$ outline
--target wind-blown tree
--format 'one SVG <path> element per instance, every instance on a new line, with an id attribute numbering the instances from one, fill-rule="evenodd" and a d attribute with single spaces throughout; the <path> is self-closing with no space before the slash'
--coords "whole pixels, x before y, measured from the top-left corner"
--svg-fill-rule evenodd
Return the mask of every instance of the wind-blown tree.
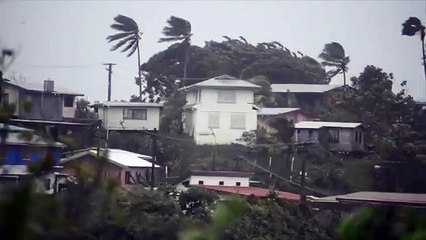
<path id="1" fill-rule="evenodd" d="M 184 19 L 175 16 L 171 16 L 167 21 L 168 26 L 164 27 L 162 33 L 167 37 L 161 38 L 157 41 L 161 43 L 164 42 L 174 42 L 181 41 L 179 45 L 178 44 L 179 49 L 183 49 L 183 53 L 184 57 L 183 58 L 184 62 L 183 69 L 183 81 L 185 81 L 187 77 L 187 70 L 189 59 L 189 53 L 191 41 L 191 36 L 193 35 L 191 32 L 191 26 L 190 22 Z"/>
<path id="2" fill-rule="evenodd" d="M 324 60 L 322 63 L 323 66 L 328 67 L 332 67 L 334 68 L 328 71 L 327 70 L 327 75 L 329 82 L 331 78 L 332 78 L 338 74 L 342 73 L 343 75 L 344 84 L 346 87 L 346 73 L 348 69 L 347 65 L 350 61 L 349 57 L 345 55 L 345 51 L 341 44 L 340 44 L 336 42 L 330 42 L 332 43 L 325 44 L 323 51 L 320 53 L 319 57 Z"/>
<path id="3" fill-rule="evenodd" d="M 137 59 L 138 69 L 137 67 L 138 74 L 138 78 L 136 82 L 139 87 L 139 97 L 142 101 L 142 79 L 140 67 L 141 66 L 140 59 L 140 42 L 142 33 L 139 29 L 138 24 L 131 18 L 123 15 L 119 15 L 114 18 L 115 24 L 114 22 L 111 26 L 112 29 L 119 31 L 119 33 L 114 34 L 107 37 L 108 43 L 116 42 L 114 46 L 111 49 L 111 51 L 115 51 L 122 47 L 121 52 L 127 52 L 127 57 L 132 56 L 137 50 Z"/>
<path id="4" fill-rule="evenodd" d="M 187 65 L 187 75 L 191 77 L 191 81 L 186 81 L 185 85 L 193 84 L 197 82 L 213 77 L 225 74 L 238 77 L 242 79 L 248 79 L 258 75 L 262 75 L 268 78 L 272 84 L 283 83 L 326 83 L 326 73 L 321 65 L 311 57 L 307 56 L 293 56 L 290 51 L 277 42 L 265 43 L 254 45 L 243 41 L 239 39 L 229 39 L 222 41 L 207 41 L 203 47 L 190 45 L 189 50 L 192 63 Z M 180 44 L 177 43 L 151 57 L 147 62 L 142 65 L 142 70 L 147 73 L 146 78 L 148 82 L 157 93 L 163 96 L 169 96 L 176 87 L 175 80 L 182 76 L 182 62 Z"/>
<path id="5" fill-rule="evenodd" d="M 424 69 L 425 79 L 426 77 L 426 60 L 425 45 L 425 41 L 424 43 L 426 33 L 425 32 L 425 27 L 418 18 L 414 17 L 410 17 L 410 18 L 406 20 L 403 24 L 402 35 L 411 36 L 413 36 L 418 33 L 420 34 L 420 38 L 422 45 L 422 56 Z"/>

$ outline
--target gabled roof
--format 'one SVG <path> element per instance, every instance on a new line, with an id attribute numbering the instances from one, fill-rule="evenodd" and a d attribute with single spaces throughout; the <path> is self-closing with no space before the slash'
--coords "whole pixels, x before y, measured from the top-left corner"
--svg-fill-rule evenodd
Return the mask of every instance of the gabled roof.
<path id="1" fill-rule="evenodd" d="M 159 107 L 159 108 L 163 107 L 164 104 L 162 103 L 158 103 L 140 102 L 125 102 L 113 101 L 109 101 L 111 102 L 96 103 L 91 106 L 110 107 Z"/>
<path id="2" fill-rule="evenodd" d="M 211 88 L 232 89 L 242 89 L 255 90 L 261 88 L 260 86 L 250 83 L 244 80 L 239 79 L 228 75 L 221 75 L 192 85 L 178 89 L 181 90 L 188 90 L 198 88 Z"/>
<path id="3" fill-rule="evenodd" d="M 193 170 L 190 172 L 190 176 L 211 176 L 230 177 L 245 177 L 249 178 L 253 176 L 255 174 L 252 172 L 248 172 L 230 171 L 207 171 L 197 170 Z"/>
<path id="4" fill-rule="evenodd" d="M 338 85 L 318 84 L 271 84 L 272 92 L 277 93 L 284 93 L 288 92 L 299 93 L 322 93 L 327 92 L 336 88 L 338 88 L 342 86 L 343 85 Z"/>
<path id="5" fill-rule="evenodd" d="M 6 86 L 8 84 L 25 90 L 30 91 L 40 92 L 44 92 L 44 83 L 31 82 L 27 81 L 22 81 L 18 82 L 14 81 L 7 81 L 5 82 Z M 60 87 L 55 84 L 53 93 L 65 95 L 82 96 L 84 96 L 84 94 L 71 91 L 65 88 Z"/>
<path id="6" fill-rule="evenodd" d="M 258 111 L 257 115 L 265 115 L 263 116 L 272 115 L 276 115 L 283 114 L 296 111 L 300 109 L 298 108 L 262 108 Z"/>
<path id="7" fill-rule="evenodd" d="M 152 160 L 151 156 L 135 153 L 119 149 L 101 149 L 100 156 L 106 155 L 107 159 L 112 163 L 119 166 L 124 167 L 140 167 L 138 168 L 147 167 L 152 167 L 152 162 L 146 160 Z M 97 149 L 91 149 L 86 151 L 85 151 L 63 159 L 60 161 L 63 163 L 78 159 L 84 156 L 90 155 L 91 156 L 97 156 Z M 160 167 L 159 165 L 155 165 L 156 168 Z"/>
<path id="8" fill-rule="evenodd" d="M 318 129 L 323 127 L 336 128 L 354 128 L 358 127 L 362 125 L 362 123 L 350 122 L 333 122 L 315 121 L 303 121 L 296 123 L 294 126 L 295 129 Z"/>
<path id="9" fill-rule="evenodd" d="M 209 190 L 220 192 L 245 196 L 249 196 L 252 195 L 256 197 L 265 197 L 267 196 L 272 192 L 268 189 L 260 188 L 256 187 L 252 187 L 230 186 L 219 186 L 201 185 L 197 185 L 197 187 L 203 188 Z M 287 192 L 277 191 L 273 191 L 279 196 L 277 197 L 285 200 L 296 201 L 300 200 L 299 199 L 299 195 L 297 194 Z"/>

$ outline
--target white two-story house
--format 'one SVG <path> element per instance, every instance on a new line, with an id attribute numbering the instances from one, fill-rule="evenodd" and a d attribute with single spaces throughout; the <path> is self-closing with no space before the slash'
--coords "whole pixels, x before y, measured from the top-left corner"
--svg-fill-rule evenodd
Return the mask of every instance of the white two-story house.
<path id="1" fill-rule="evenodd" d="M 94 104 L 93 106 L 98 115 L 98 117 L 102 122 L 104 128 L 108 130 L 125 131 L 150 130 L 159 129 L 160 121 L 160 114 L 163 104 L 161 103 L 128 102 L 127 102 L 103 102 L 105 103 Z"/>
<path id="2" fill-rule="evenodd" d="M 184 106 L 183 123 L 184 132 L 194 138 L 196 144 L 230 144 L 242 136 L 243 132 L 257 129 L 257 109 L 254 105 L 254 92 L 261 87 L 242 80 L 227 75 L 223 75 L 179 89 L 186 92 L 186 105 Z"/>

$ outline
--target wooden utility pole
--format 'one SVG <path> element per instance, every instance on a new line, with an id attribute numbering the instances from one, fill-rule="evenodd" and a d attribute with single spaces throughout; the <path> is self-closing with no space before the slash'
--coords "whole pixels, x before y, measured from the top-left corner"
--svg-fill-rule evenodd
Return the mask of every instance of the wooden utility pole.
<path id="1" fill-rule="evenodd" d="M 114 63 L 105 63 L 102 65 L 106 65 L 109 67 L 105 69 L 108 71 L 108 92 L 107 101 L 111 101 L 111 84 L 112 78 L 111 80 L 112 76 L 112 66 L 117 64 Z"/>
<path id="2" fill-rule="evenodd" d="M 156 153 L 157 155 L 156 151 L 157 139 L 156 133 L 157 135 L 157 130 L 158 129 L 154 128 L 153 135 L 151 135 L 153 145 L 152 148 L 152 159 L 151 176 L 151 190 L 154 190 L 155 178 L 155 171 Z"/>

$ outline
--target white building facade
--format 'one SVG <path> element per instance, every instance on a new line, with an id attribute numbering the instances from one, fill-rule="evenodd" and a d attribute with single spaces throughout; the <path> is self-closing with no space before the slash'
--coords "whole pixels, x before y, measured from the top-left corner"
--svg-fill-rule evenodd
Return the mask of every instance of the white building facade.
<path id="1" fill-rule="evenodd" d="M 180 89 L 186 92 L 186 105 L 184 106 L 183 123 L 184 132 L 194 138 L 196 144 L 206 144 L 210 145 L 217 144 L 231 144 L 237 139 L 241 137 L 243 132 L 257 129 L 257 109 L 254 105 L 254 92 L 261 87 L 242 80 L 225 75 L 223 75 Z"/>
<path id="2" fill-rule="evenodd" d="M 101 104 L 95 104 L 94 107 L 98 114 L 98 118 L 102 121 L 103 127 L 108 130 L 134 131 L 137 130 L 152 130 L 156 129 L 159 130 L 160 124 L 160 116 L 163 105 L 162 103 L 153 103 L 131 102 L 106 102 Z"/>
<path id="3" fill-rule="evenodd" d="M 193 170 L 188 177 L 176 185 L 176 189 L 178 192 L 185 191 L 188 187 L 193 186 L 214 186 L 237 187 L 250 187 L 250 178 L 255 174 L 251 172 L 222 171 L 195 171 Z"/>

